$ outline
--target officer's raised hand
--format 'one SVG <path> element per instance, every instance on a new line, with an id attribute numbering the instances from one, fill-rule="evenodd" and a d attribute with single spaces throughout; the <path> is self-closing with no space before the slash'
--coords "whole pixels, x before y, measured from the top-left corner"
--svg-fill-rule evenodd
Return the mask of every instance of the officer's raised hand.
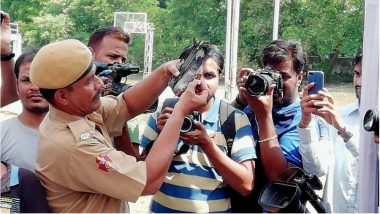
<path id="1" fill-rule="evenodd" d="M 128 119 L 136 116 L 142 113 L 152 105 L 156 101 L 159 96 L 165 89 L 168 85 L 169 80 L 174 76 L 179 75 L 178 64 L 180 60 L 173 60 L 163 64 L 155 70 L 152 74 L 138 82 L 123 93 L 123 97 L 126 103 L 128 111 Z"/>
<path id="2" fill-rule="evenodd" d="M 159 67 L 157 68 L 155 72 L 162 72 L 163 76 L 163 78 L 172 78 L 172 76 L 178 76 L 180 73 L 177 67 L 180 60 L 178 59 L 176 60 L 169 61 L 163 64 Z"/>
<path id="3" fill-rule="evenodd" d="M 205 87 L 206 87 L 205 84 L 204 80 L 194 80 L 188 84 L 187 88 L 182 94 L 177 104 L 176 103 L 175 109 L 181 109 L 184 113 L 189 114 L 193 111 L 196 111 L 201 108 L 205 106 L 207 103 L 208 92 Z"/>

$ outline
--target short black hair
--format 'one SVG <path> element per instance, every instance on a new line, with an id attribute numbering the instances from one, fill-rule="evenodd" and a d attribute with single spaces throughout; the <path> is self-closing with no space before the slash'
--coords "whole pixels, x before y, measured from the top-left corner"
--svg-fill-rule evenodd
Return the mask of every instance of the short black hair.
<path id="1" fill-rule="evenodd" d="M 119 27 L 106 27 L 104 28 L 100 28 L 95 30 L 90 36 L 87 46 L 92 48 L 95 49 L 98 47 L 106 36 L 110 36 L 124 42 L 129 45 L 131 38 L 129 34 L 124 33 L 124 31 Z"/>
<path id="2" fill-rule="evenodd" d="M 194 48 L 200 44 L 202 44 L 201 45 L 205 52 L 205 56 L 204 60 L 206 60 L 210 58 L 214 60 L 215 60 L 218 65 L 219 69 L 218 70 L 220 75 L 224 67 L 224 58 L 223 54 L 219 48 L 215 45 L 207 41 L 198 41 L 200 42 L 193 41 L 193 44 L 185 48 L 180 57 L 181 58 L 187 58 L 188 56 Z"/>
<path id="3" fill-rule="evenodd" d="M 305 65 L 307 61 L 307 55 L 304 51 L 302 46 L 300 42 L 289 40 L 285 40 L 281 39 L 272 41 L 269 45 L 264 48 L 261 55 L 261 63 L 263 67 L 271 66 L 275 65 L 284 61 L 292 60 L 294 68 L 297 74 L 304 70 Z"/>
<path id="4" fill-rule="evenodd" d="M 353 61 L 353 65 L 356 66 L 356 65 L 361 63 L 362 61 L 362 54 L 361 53 L 356 56 L 355 57 Z"/>
<path id="5" fill-rule="evenodd" d="M 32 50 L 22 53 L 17 59 L 15 63 L 14 70 L 14 72 L 15 74 L 17 80 L 19 77 L 20 68 L 23 63 L 28 63 L 32 62 L 34 58 L 38 51 L 38 49 L 32 49 Z"/>

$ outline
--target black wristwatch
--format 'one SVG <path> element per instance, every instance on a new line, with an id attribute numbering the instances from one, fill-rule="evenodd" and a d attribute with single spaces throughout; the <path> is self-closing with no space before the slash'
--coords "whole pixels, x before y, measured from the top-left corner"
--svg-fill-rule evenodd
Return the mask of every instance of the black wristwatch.
<path id="1" fill-rule="evenodd" d="M 15 54 L 13 53 L 12 53 L 5 55 L 1 55 L 1 61 L 8 61 L 14 58 L 15 56 Z"/>

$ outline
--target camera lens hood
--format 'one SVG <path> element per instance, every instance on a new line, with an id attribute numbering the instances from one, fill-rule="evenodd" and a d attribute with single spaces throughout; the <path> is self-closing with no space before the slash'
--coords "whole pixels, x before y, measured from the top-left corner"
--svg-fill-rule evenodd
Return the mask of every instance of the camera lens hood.
<path id="1" fill-rule="evenodd" d="M 379 116 L 378 111 L 373 109 L 369 109 L 366 113 L 364 117 L 363 124 L 364 129 L 369 132 L 373 131 L 376 133 L 380 132 L 379 131 Z"/>
<path id="2" fill-rule="evenodd" d="M 180 132 L 185 133 L 186 133 L 192 130 L 193 126 L 194 126 L 193 122 L 193 118 L 189 116 L 186 116 L 184 119 L 184 121 L 181 128 Z"/>
<path id="3" fill-rule="evenodd" d="M 247 82 L 246 80 L 245 86 L 248 92 L 251 96 L 260 96 L 265 95 L 269 84 L 267 79 L 262 77 L 263 76 L 255 75 L 251 75 L 250 77 L 249 75 Z"/>

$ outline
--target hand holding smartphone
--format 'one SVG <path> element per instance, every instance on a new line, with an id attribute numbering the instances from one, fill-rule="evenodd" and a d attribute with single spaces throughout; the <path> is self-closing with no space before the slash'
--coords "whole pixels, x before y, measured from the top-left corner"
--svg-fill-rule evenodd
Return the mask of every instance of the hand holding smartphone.
<path id="1" fill-rule="evenodd" d="M 315 83 L 313 87 L 310 89 L 309 90 L 309 94 L 318 94 L 318 91 L 322 90 L 324 87 L 324 75 L 323 71 L 309 71 L 308 76 L 308 84 L 312 83 L 313 82 Z"/>

